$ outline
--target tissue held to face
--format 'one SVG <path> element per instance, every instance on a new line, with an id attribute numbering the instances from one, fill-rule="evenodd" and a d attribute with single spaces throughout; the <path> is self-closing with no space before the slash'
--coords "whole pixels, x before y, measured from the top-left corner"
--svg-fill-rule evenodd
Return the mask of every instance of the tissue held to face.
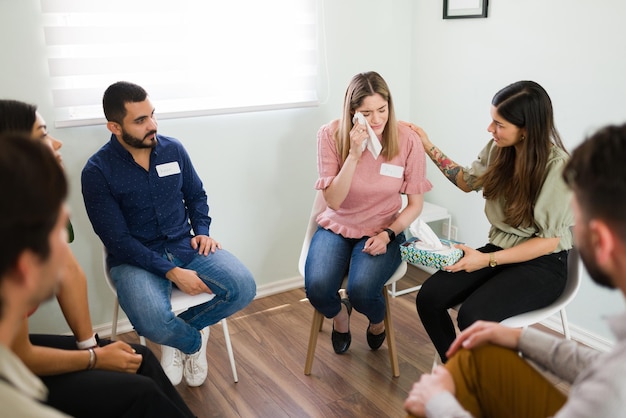
<path id="1" fill-rule="evenodd" d="M 354 110 L 357 112 L 361 112 L 365 117 L 373 130 L 378 137 L 381 138 L 388 120 L 388 103 L 380 94 L 376 93 L 375 94 L 364 98 L 360 106 Z"/>

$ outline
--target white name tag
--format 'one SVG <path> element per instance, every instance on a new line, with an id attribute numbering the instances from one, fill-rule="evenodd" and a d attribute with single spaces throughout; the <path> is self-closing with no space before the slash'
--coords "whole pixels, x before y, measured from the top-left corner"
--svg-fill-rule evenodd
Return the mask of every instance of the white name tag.
<path id="1" fill-rule="evenodd" d="M 161 164 L 156 166 L 156 170 L 158 174 L 159 177 L 164 177 L 181 173 L 179 165 L 177 161 Z"/>
<path id="2" fill-rule="evenodd" d="M 399 166 L 386 163 L 381 164 L 380 174 L 382 175 L 397 178 L 402 178 L 404 169 L 404 167 Z"/>

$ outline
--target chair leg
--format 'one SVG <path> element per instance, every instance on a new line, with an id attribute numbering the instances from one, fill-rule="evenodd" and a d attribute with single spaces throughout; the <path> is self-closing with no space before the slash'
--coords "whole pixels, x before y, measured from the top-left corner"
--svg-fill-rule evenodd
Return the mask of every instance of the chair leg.
<path id="1" fill-rule="evenodd" d="M 110 338 L 113 342 L 114 341 L 116 340 L 117 332 L 118 314 L 119 310 L 119 303 L 117 297 L 115 297 L 113 313 L 113 316 L 111 328 L 111 334 Z"/>
<path id="2" fill-rule="evenodd" d="M 309 340 L 307 354 L 304 371 L 304 375 L 310 375 L 314 358 L 317 341 L 319 333 L 323 324 L 324 317 L 321 313 L 314 309 L 314 312 L 311 327 Z"/>
<path id="3" fill-rule="evenodd" d="M 560 314 L 562 323 L 563 330 L 565 339 L 571 339 L 571 337 L 569 328 L 568 321 L 565 308 L 564 308 L 560 310 Z"/>
<path id="4" fill-rule="evenodd" d="M 390 362 L 392 370 L 393 377 L 399 377 L 400 373 L 399 369 L 399 365 L 397 355 L 397 351 L 395 335 L 395 331 L 393 327 L 389 297 L 386 287 L 383 287 L 383 294 L 385 299 L 386 309 L 384 321 L 387 335 L 387 342 L 389 354 Z"/>
<path id="5" fill-rule="evenodd" d="M 238 378 L 235 361 L 229 332 L 227 322 L 225 317 L 221 322 L 223 329 L 226 346 L 230 362 L 234 380 L 235 384 L 238 382 Z"/>

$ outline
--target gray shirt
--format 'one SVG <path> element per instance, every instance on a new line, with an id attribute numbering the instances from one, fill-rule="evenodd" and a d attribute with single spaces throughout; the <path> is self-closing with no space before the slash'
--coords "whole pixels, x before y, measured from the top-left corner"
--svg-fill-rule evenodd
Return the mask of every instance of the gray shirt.
<path id="1" fill-rule="evenodd" d="M 554 418 L 612 418 L 622 416 L 626 410 L 626 312 L 609 319 L 609 325 L 617 340 L 612 350 L 606 354 L 577 343 L 547 334 L 532 328 L 525 329 L 520 337 L 519 349 L 524 355 L 548 371 L 572 385 L 566 402 L 562 409 L 556 414 Z M 426 417 L 468 418 L 472 415 L 464 411 L 450 392 L 443 392 L 432 398 L 426 406 Z"/>
<path id="2" fill-rule="evenodd" d="M 29 417 L 38 418 L 43 417 L 60 418 L 68 416 L 56 410 L 41 403 L 46 399 L 48 391 L 44 384 L 38 377 L 31 373 L 15 354 L 10 351 L 7 347 L 0 345 L 0 403 L 3 413 L 13 417 Z"/>

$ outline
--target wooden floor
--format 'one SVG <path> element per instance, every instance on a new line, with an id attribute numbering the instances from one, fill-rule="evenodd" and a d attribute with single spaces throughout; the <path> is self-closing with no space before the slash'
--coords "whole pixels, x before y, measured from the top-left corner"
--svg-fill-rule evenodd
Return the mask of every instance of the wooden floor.
<path id="1" fill-rule="evenodd" d="M 399 355 L 400 378 L 392 378 L 386 342 L 378 351 L 371 351 L 366 342 L 365 333 L 368 321 L 364 316 L 354 311 L 351 318 L 352 344 L 347 354 L 337 355 L 333 351 L 330 339 L 331 321 L 326 319 L 319 338 L 312 373 L 306 377 L 303 372 L 313 309 L 306 299 L 303 288 L 254 300 L 248 307 L 228 319 L 228 323 L 240 382 L 234 383 L 229 361 L 227 356 L 221 324 L 212 325 L 207 348 L 209 371 L 207 381 L 198 388 L 189 388 L 182 382 L 177 388 L 192 410 L 201 418 L 210 417 L 404 417 L 402 406 L 407 393 L 422 373 L 431 369 L 434 349 L 418 318 L 415 307 L 416 292 L 390 299 Z M 398 290 L 421 283 L 428 275 L 410 265 L 407 276 L 398 282 Z M 119 335 L 124 341 L 139 342 L 134 333 Z M 160 357 L 160 346 L 148 341 L 148 346 Z"/>
<path id="2" fill-rule="evenodd" d="M 390 299 L 399 357 L 400 377 L 392 378 L 386 342 L 378 351 L 371 351 L 366 343 L 365 333 L 368 321 L 364 316 L 354 311 L 351 318 L 352 345 L 345 355 L 337 355 L 333 351 L 330 339 L 331 321 L 326 319 L 319 338 L 312 373 L 306 377 L 303 372 L 313 309 L 306 299 L 302 288 L 254 300 L 248 307 L 228 319 L 228 323 L 240 382 L 234 383 L 225 345 L 221 324 L 212 325 L 207 348 L 209 367 L 208 379 L 201 387 L 189 388 L 182 382 L 177 388 L 192 410 L 200 417 L 344 417 L 405 417 L 402 406 L 409 390 L 422 373 L 430 371 L 434 356 L 434 349 L 417 316 L 415 305 L 416 292 Z M 398 282 L 398 290 L 419 284 L 429 275 L 410 264 L 407 275 Z M 134 332 L 119 336 L 125 341 L 139 342 Z M 149 347 L 160 357 L 160 346 L 148 342 Z"/>

